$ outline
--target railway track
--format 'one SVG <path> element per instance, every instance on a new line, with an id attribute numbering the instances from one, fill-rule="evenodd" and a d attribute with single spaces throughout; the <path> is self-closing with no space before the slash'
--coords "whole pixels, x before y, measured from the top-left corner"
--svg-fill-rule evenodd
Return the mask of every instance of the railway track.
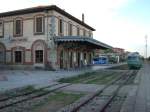
<path id="1" fill-rule="evenodd" d="M 58 83 L 57 84 L 53 84 L 49 86 L 44 87 L 37 89 L 21 93 L 11 96 L 4 97 L 0 98 L 0 112 L 4 109 L 15 105 L 20 103 L 34 99 L 45 95 L 50 94 L 50 93 L 65 87 L 70 85 L 72 84 L 68 84 Z"/>
<path id="2" fill-rule="evenodd" d="M 36 98 L 38 98 L 51 93 L 55 91 L 68 86 L 72 84 L 66 84 L 58 83 L 60 84 L 55 84 L 41 88 L 36 90 L 21 94 L 5 98 L 1 98 L 0 101 L 0 112 L 2 112 L 4 111 L 2 110 L 7 108 L 15 105 L 21 103 L 32 100 Z"/>
<path id="3" fill-rule="evenodd" d="M 111 82 L 104 87 L 103 89 L 96 92 L 94 94 L 85 96 L 86 97 L 79 100 L 81 101 L 77 101 L 77 102 L 70 105 L 58 111 L 59 112 L 105 112 L 105 111 L 117 96 L 119 91 L 124 85 L 128 83 L 128 82 L 134 75 L 137 71 L 129 71 L 125 73 L 121 76 L 120 76 L 116 79 Z M 111 85 L 119 85 L 114 89 L 112 89 L 111 93 L 107 99 L 102 99 L 100 96 L 107 91 L 108 87 L 109 89 L 115 87 Z"/>
<path id="4" fill-rule="evenodd" d="M 132 75 L 128 75 L 128 78 L 127 76 L 126 80 L 123 81 L 113 93 L 106 103 L 107 104 L 103 104 L 105 105 L 98 111 L 101 112 L 105 112 L 105 111 L 112 102 L 116 96 L 117 96 L 120 89 L 128 82 L 131 77 L 132 79 L 133 73 L 134 75 L 136 71 L 132 71 L 134 72 L 130 74 Z"/>
<path id="5" fill-rule="evenodd" d="M 100 77 L 96 77 L 96 76 L 92 78 L 84 79 L 82 83 L 86 83 L 85 84 L 89 82 L 90 81 L 92 81 L 98 79 L 105 79 L 103 78 L 107 77 L 111 75 L 114 75 L 115 72 L 113 71 L 112 73 L 103 75 Z M 106 70 L 106 72 L 107 72 L 107 71 Z"/>
<path id="6" fill-rule="evenodd" d="M 54 84 L 47 86 L 39 88 L 40 89 L 30 90 L 25 92 L 19 93 L 21 92 L 14 94 L 16 95 L 8 96 L 7 96 L 0 98 L 0 102 L 3 102 L 8 100 L 11 99 L 18 97 L 24 96 L 27 95 L 38 92 L 39 91 L 40 91 L 53 86 L 58 85 L 58 83 L 57 83 L 55 84 Z"/>
<path id="7" fill-rule="evenodd" d="M 30 91 L 20 94 L 18 94 L 16 95 L 3 98 L 0 98 L 0 112 L 5 112 L 2 110 L 8 109 L 6 108 L 12 107 L 18 104 L 33 100 L 33 99 L 37 99 L 41 97 L 49 94 L 55 91 L 68 86 L 72 85 L 73 84 L 68 84 L 58 83 L 60 84 L 55 84 L 41 88 L 36 90 Z M 128 82 L 128 81 L 132 76 L 130 72 L 132 71 L 128 71 L 128 72 L 120 76 L 119 76 L 114 80 L 105 86 L 102 90 L 98 91 L 95 93 L 89 96 L 73 108 L 70 108 L 66 111 L 59 110 L 61 111 L 59 112 L 80 112 L 80 109 L 86 105 L 96 97 L 113 84 L 114 84 L 119 81 L 119 83 L 120 83 L 119 79 L 120 80 L 124 82 L 123 84 L 122 82 L 113 93 L 107 102 L 104 104 L 99 112 L 104 112 L 104 111 L 107 107 L 110 104 L 117 94 L 119 90 L 125 83 L 126 82 Z M 85 112 L 84 110 L 83 112 Z M 88 112 L 87 110 L 86 112 Z M 94 112 L 93 110 L 92 112 Z"/>

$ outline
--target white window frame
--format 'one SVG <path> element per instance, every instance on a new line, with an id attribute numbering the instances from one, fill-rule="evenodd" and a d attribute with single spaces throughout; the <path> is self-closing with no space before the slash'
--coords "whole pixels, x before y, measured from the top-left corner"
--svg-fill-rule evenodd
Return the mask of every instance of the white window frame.
<path id="1" fill-rule="evenodd" d="M 2 29 L 0 36 L 0 38 L 4 37 L 4 23 L 1 19 L 0 22 L 1 24 L 2 22 L 2 26 L 1 31 Z"/>
<path id="2" fill-rule="evenodd" d="M 73 25 L 70 21 L 68 24 L 68 36 L 73 36 Z"/>
<path id="3" fill-rule="evenodd" d="M 77 26 L 77 36 L 80 36 L 80 28 L 81 27 Z"/>
<path id="4" fill-rule="evenodd" d="M 13 26 L 14 30 L 14 36 L 22 36 L 23 34 L 23 19 L 21 18 L 18 18 L 14 19 L 14 28 Z M 21 21 L 21 28 L 20 26 L 21 30 L 20 28 L 21 32 L 18 34 L 16 34 L 16 21 L 19 20 Z"/>
<path id="5" fill-rule="evenodd" d="M 42 15 L 38 16 L 35 16 L 34 21 L 34 34 L 43 34 L 44 32 L 44 16 L 40 16 Z M 41 32 L 37 32 L 37 23 L 36 25 L 37 21 L 37 18 L 42 18 L 42 31 Z"/>
<path id="6" fill-rule="evenodd" d="M 59 34 L 61 37 L 64 33 L 63 28 L 64 30 L 64 26 L 63 23 L 64 25 L 63 21 L 64 23 L 63 19 L 59 18 L 61 19 L 58 19 L 58 26 L 59 24 L 58 28 Z"/>

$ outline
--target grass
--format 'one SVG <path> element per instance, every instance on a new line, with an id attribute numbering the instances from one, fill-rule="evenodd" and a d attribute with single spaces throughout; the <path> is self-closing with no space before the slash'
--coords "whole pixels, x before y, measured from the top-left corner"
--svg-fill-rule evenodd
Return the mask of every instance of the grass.
<path id="1" fill-rule="evenodd" d="M 126 85 L 129 85 L 134 84 L 134 81 L 137 75 L 137 73 L 133 73 L 131 78 L 127 81 Z"/>
<path id="2" fill-rule="evenodd" d="M 5 92 L 0 94 L 1 96 L 2 98 L 2 96 L 5 97 L 11 97 L 22 94 L 28 92 L 34 91 L 35 90 L 34 86 L 30 85 L 27 86 L 19 88 L 6 91 Z"/>
<path id="3" fill-rule="evenodd" d="M 118 74 L 116 74 L 112 73 L 112 74 L 102 77 L 92 80 L 88 81 L 87 84 L 106 84 L 111 81 L 115 79 L 116 77 L 117 79 Z"/>
<path id="4" fill-rule="evenodd" d="M 40 103 L 32 108 L 32 112 L 55 112 L 67 105 L 68 105 L 74 102 L 83 96 L 85 94 L 75 94 L 71 93 L 59 92 L 55 92 L 51 94 L 50 94 L 47 99 L 43 102 Z"/>
<path id="5" fill-rule="evenodd" d="M 83 81 L 84 78 L 85 80 L 91 78 L 92 78 L 98 73 L 94 72 L 90 72 L 92 73 L 88 73 L 80 74 L 80 75 L 68 78 L 63 78 L 59 80 L 59 82 L 66 83 L 79 83 Z"/>
<path id="6" fill-rule="evenodd" d="M 121 72 L 116 72 L 112 71 L 114 72 L 110 71 L 99 71 L 97 72 L 87 73 L 72 77 L 68 78 L 63 78 L 59 80 L 59 82 L 66 83 L 79 83 L 94 84 L 105 84 L 117 77 Z"/>
<path id="7" fill-rule="evenodd" d="M 125 65 L 121 65 L 116 67 L 109 68 L 111 69 L 118 70 L 129 70 L 129 68 L 127 64 L 123 64 Z"/>
<path id="8" fill-rule="evenodd" d="M 25 91 L 34 91 L 35 90 L 34 86 L 30 85 L 28 86 L 27 86 L 22 90 Z"/>
<path id="9" fill-rule="evenodd" d="M 71 93 L 59 92 L 55 92 L 53 95 L 49 96 L 48 100 L 51 101 L 63 101 L 63 102 L 65 105 L 68 104 L 72 103 L 77 100 L 84 95 L 82 94 L 75 94 Z"/>

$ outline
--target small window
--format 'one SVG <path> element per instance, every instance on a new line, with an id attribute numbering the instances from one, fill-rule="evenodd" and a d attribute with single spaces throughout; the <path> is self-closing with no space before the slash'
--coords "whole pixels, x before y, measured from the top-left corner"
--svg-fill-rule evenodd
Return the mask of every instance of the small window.
<path id="1" fill-rule="evenodd" d="M 99 59 L 97 58 L 92 59 L 95 61 L 99 61 Z"/>
<path id="2" fill-rule="evenodd" d="M 3 21 L 0 21 L 0 35 L 1 39 L 3 36 L 3 32 L 4 26 L 3 25 Z"/>
<path id="3" fill-rule="evenodd" d="M 63 33 L 63 20 L 61 19 L 59 19 L 59 28 L 58 26 L 59 30 L 59 34 L 62 35 Z"/>
<path id="4" fill-rule="evenodd" d="M 86 30 L 84 28 L 83 32 L 83 36 L 86 36 Z"/>
<path id="5" fill-rule="evenodd" d="M 106 61 L 105 60 L 107 59 L 103 57 L 102 60 Z"/>
<path id="6" fill-rule="evenodd" d="M 35 62 L 38 63 L 43 63 L 43 50 L 36 50 L 35 53 Z"/>
<path id="7" fill-rule="evenodd" d="M 77 27 L 77 36 L 80 36 L 80 29 L 81 28 Z"/>
<path id="8" fill-rule="evenodd" d="M 16 20 L 16 24 L 15 25 L 16 29 L 15 30 L 16 32 L 15 33 L 16 35 L 20 35 L 21 33 L 21 20 Z"/>
<path id="9" fill-rule="evenodd" d="M 44 20 L 42 16 L 38 16 L 40 17 L 35 17 L 35 33 L 38 33 L 36 34 L 40 33 L 44 33 Z"/>
<path id="10" fill-rule="evenodd" d="M 69 36 L 72 36 L 72 24 L 70 22 L 68 25 L 68 32 Z"/>
<path id="11" fill-rule="evenodd" d="M 22 51 L 15 51 L 15 63 L 22 63 Z"/>
<path id="12" fill-rule="evenodd" d="M 129 55 L 128 60 L 137 60 L 139 58 L 135 56 L 130 56 Z"/>
<path id="13" fill-rule="evenodd" d="M 91 31 L 91 37 L 93 37 L 93 33 Z"/>
<path id="14" fill-rule="evenodd" d="M 91 37 L 91 31 L 89 31 L 89 37 Z"/>
<path id="15" fill-rule="evenodd" d="M 22 30 L 23 32 L 22 25 L 22 19 L 16 19 L 14 22 L 14 34 L 15 36 L 19 36 L 22 35 Z"/>

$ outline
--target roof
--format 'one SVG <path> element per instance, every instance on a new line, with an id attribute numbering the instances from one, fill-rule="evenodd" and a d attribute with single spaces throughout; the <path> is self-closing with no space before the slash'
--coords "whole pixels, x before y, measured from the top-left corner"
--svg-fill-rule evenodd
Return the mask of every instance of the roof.
<path id="1" fill-rule="evenodd" d="M 72 36 L 64 36 L 62 37 L 56 37 L 55 36 L 54 41 L 58 43 L 69 42 L 75 42 L 86 43 L 90 45 L 94 45 L 96 49 L 97 48 L 110 49 L 114 48 L 113 47 L 99 41 L 95 39 L 87 37 Z"/>
<path id="2" fill-rule="evenodd" d="M 19 15 L 27 14 L 32 13 L 40 12 L 45 11 L 45 12 L 50 10 L 54 10 L 67 17 L 68 17 L 68 18 L 73 20 L 79 24 L 80 24 L 93 31 L 95 31 L 95 29 L 83 22 L 77 18 L 68 13 L 62 9 L 58 7 L 55 5 L 50 5 L 48 6 L 41 6 L 29 8 L 23 9 L 12 11 L 0 13 L 0 17 L 5 17 Z"/>
<path id="3" fill-rule="evenodd" d="M 122 48 L 112 48 L 115 50 L 125 50 Z"/>

